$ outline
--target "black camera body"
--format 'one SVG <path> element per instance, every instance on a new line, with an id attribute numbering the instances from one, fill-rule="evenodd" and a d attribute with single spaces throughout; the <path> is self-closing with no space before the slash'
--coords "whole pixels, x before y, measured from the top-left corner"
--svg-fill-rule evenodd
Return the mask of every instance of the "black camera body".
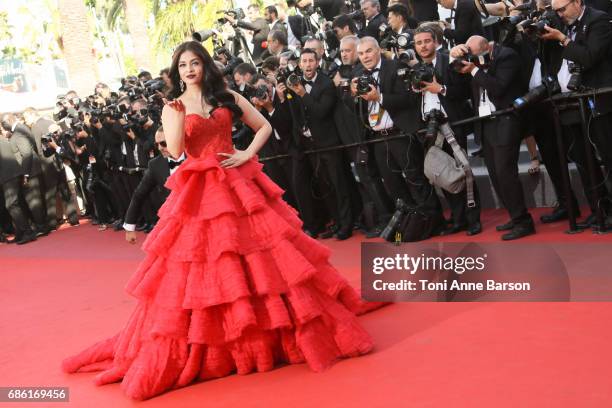
<path id="1" fill-rule="evenodd" d="M 363 74 L 357 78 L 356 87 L 357 91 L 357 95 L 365 95 L 371 91 L 371 85 L 377 88 L 378 84 L 375 78 L 374 79 L 371 75 Z"/>
<path id="2" fill-rule="evenodd" d="M 418 90 L 422 88 L 422 82 L 432 82 L 435 75 L 435 71 L 434 67 L 430 64 L 420 62 L 409 68 L 408 74 L 409 76 L 408 81 L 411 87 Z"/>
<path id="3" fill-rule="evenodd" d="M 400 49 L 406 49 L 414 47 L 414 40 L 412 34 L 408 33 L 404 33 L 400 34 L 396 33 L 389 25 L 385 24 L 381 24 L 380 29 L 380 48 L 390 51 L 396 51 Z"/>
<path id="4" fill-rule="evenodd" d="M 446 116 L 440 110 L 436 109 L 432 109 L 432 110 L 428 112 L 425 116 L 425 120 L 427 123 L 425 136 L 426 140 L 435 141 L 436 137 L 437 137 L 440 126 L 446 120 Z"/>
<path id="5" fill-rule="evenodd" d="M 491 62 L 491 58 L 490 53 L 486 53 L 481 55 L 467 54 L 457 58 L 452 61 L 450 65 L 456 72 L 463 68 L 462 62 L 472 63 L 480 68 L 485 68 L 489 66 Z"/>
<path id="6" fill-rule="evenodd" d="M 579 91 L 583 88 L 582 81 L 582 73 L 583 69 L 581 65 L 571 61 L 568 61 L 568 70 L 570 74 L 569 80 L 567 84 L 567 88 L 572 91 Z"/>
<path id="7" fill-rule="evenodd" d="M 521 97 L 516 99 L 513 103 L 513 107 L 517 110 L 541 101 L 550 95 L 553 95 L 561 92 L 561 87 L 556 77 L 550 76 L 546 76 L 542 79 L 542 83 L 528 92 L 528 93 Z"/>

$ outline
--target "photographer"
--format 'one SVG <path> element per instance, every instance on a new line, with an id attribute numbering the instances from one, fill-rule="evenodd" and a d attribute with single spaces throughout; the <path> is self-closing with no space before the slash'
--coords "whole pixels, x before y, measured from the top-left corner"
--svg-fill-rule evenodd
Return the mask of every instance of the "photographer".
<path id="1" fill-rule="evenodd" d="M 402 34 L 411 32 L 410 30 L 416 29 L 418 25 L 418 21 L 410 16 L 408 9 L 404 5 L 400 4 L 394 4 L 388 8 L 387 13 L 387 20 L 389 25 L 396 34 Z"/>
<path id="2" fill-rule="evenodd" d="M 268 34 L 267 43 L 267 49 L 262 53 L 261 57 L 262 61 L 271 56 L 278 56 L 284 52 L 289 51 L 287 39 L 287 35 L 284 31 L 278 30 L 273 30 Z"/>
<path id="3" fill-rule="evenodd" d="M 300 113 L 295 128 L 299 129 L 299 141 L 308 149 L 314 149 L 335 146 L 341 144 L 333 120 L 333 113 L 337 100 L 335 87 L 331 79 L 317 72 L 319 61 L 318 55 L 314 50 L 304 49 L 300 56 L 300 68 L 303 73 L 303 78 L 294 82 L 291 78 L 287 80 L 287 87 L 296 95 L 299 102 Z M 350 197 L 342 153 L 338 150 L 307 155 L 315 172 L 315 178 L 325 181 L 329 189 L 326 195 L 326 203 L 338 229 L 335 237 L 340 241 L 348 238 L 352 235 L 353 219 Z"/>
<path id="4" fill-rule="evenodd" d="M 358 54 L 362 67 L 358 67 L 353 74 L 354 78 L 351 84 L 351 94 L 356 97 L 363 124 L 368 128 L 368 138 L 382 138 L 405 134 L 412 134 L 418 130 L 420 112 L 418 95 L 408 88 L 398 76 L 398 61 L 382 59 L 380 47 L 373 37 L 363 37 L 358 46 Z M 394 203 L 400 198 L 409 206 L 419 208 L 431 221 L 425 235 L 436 235 L 443 227 L 443 218 L 441 214 L 441 205 L 433 188 L 425 177 L 423 171 L 424 149 L 422 142 L 415 136 L 411 136 L 373 144 L 374 154 L 387 191 Z"/>
<path id="5" fill-rule="evenodd" d="M 343 0 L 299 0 L 296 5 L 302 10 L 307 8 L 311 6 L 315 9 L 320 8 L 322 14 L 325 20 L 332 21 L 335 17 L 341 13 L 344 2 Z"/>
<path id="6" fill-rule="evenodd" d="M 379 38 L 381 24 L 386 23 L 387 21 L 386 17 L 381 11 L 381 5 L 379 0 L 362 0 L 360 3 L 361 9 L 367 22 L 359 34 L 360 37 L 372 37 L 378 40 Z"/>
<path id="7" fill-rule="evenodd" d="M 475 132 L 482 142 L 484 158 L 494 189 L 510 216 L 510 222 L 496 227 L 497 231 L 510 231 L 501 236 L 503 240 L 512 240 L 536 233 L 533 220 L 526 207 L 522 187 L 518 173 L 518 161 L 522 134 L 521 130 L 522 124 L 520 118 L 515 112 L 484 119 L 475 125 Z M 512 49 L 488 42 L 483 36 L 471 36 L 467 42 L 451 49 L 450 57 L 458 60 L 453 62 L 459 72 L 471 78 L 473 105 L 478 115 L 486 117 L 497 110 L 505 109 L 511 106 L 514 100 L 520 96 L 524 86 L 520 85 L 521 77 L 521 60 L 518 54 Z"/>
<path id="8" fill-rule="evenodd" d="M 253 50 L 252 55 L 254 63 L 259 64 L 261 61 L 261 56 L 264 51 L 262 44 L 267 38 L 270 31 L 270 27 L 265 19 L 260 16 L 259 6 L 256 4 L 250 4 L 247 9 L 248 15 L 250 22 L 243 19 L 236 20 L 231 14 L 225 14 L 224 18 L 232 24 L 235 24 L 237 27 L 246 29 L 252 32 L 252 38 Z"/>
<path id="9" fill-rule="evenodd" d="M 58 199 L 71 226 L 79 226 L 77 190 L 77 186 L 80 176 L 80 170 L 75 143 L 76 134 L 84 131 L 82 127 L 78 133 L 71 129 L 67 131 L 63 131 L 57 124 L 51 124 L 48 129 L 49 133 L 45 135 L 42 144 L 44 156 L 52 158 L 59 173 L 59 177 L 56 181 L 55 190 L 57 194 L 53 201 L 55 206 Z M 58 223 L 62 216 L 61 212 L 57 217 Z"/>
<path id="10" fill-rule="evenodd" d="M 474 0 L 438 0 L 438 3 L 444 8 L 451 10 L 451 20 L 450 24 L 446 23 L 440 23 L 444 31 L 444 36 L 448 39 L 452 45 L 459 44 L 464 44 L 470 36 L 475 35 L 484 36 L 484 30 L 482 24 L 481 16 L 475 5 Z"/>
<path id="11" fill-rule="evenodd" d="M 453 122 L 472 116 L 467 103 L 470 93 L 470 88 L 468 79 L 454 71 L 450 66 L 448 53 L 436 51 L 439 45 L 434 32 L 428 28 L 419 27 L 414 33 L 415 49 L 427 72 L 433 71 L 430 82 L 422 81 L 414 91 L 421 92 L 421 117 L 423 121 L 423 126 L 429 125 L 432 120 Z M 467 193 L 465 188 L 461 193 L 454 194 L 443 190 L 445 196 L 449 203 L 453 225 L 441 232 L 443 236 L 465 230 L 468 236 L 476 235 L 481 232 L 480 213 L 480 202 L 477 188 L 474 182 L 474 191 L 475 207 L 467 207 Z M 461 126 L 457 126 L 452 128 L 456 140 L 460 147 L 467 152 L 467 138 L 468 130 Z M 451 156 L 453 156 L 453 150 L 445 139 L 442 149 Z M 437 114 L 442 115 L 442 117 L 431 118 Z M 435 139 L 427 142 L 434 143 Z"/>
<path id="12" fill-rule="evenodd" d="M 354 204 L 353 211 L 357 214 L 361 211 L 363 223 L 367 230 L 366 237 L 371 238 L 378 237 L 390 217 L 392 205 L 383 185 L 382 180 L 374 159 L 373 150 L 366 145 L 350 148 L 343 150 L 353 168 L 358 185 L 358 191 L 361 196 L 353 200 Z M 352 74 L 360 63 L 357 54 L 357 46 L 359 39 L 355 36 L 345 36 L 340 43 L 340 53 L 342 64 L 337 71 L 334 77 L 334 82 L 336 86 L 339 100 L 345 101 L 345 103 L 338 103 L 334 114 L 334 118 L 342 144 L 349 144 L 365 141 L 366 137 L 365 131 L 354 105 L 350 91 L 350 82 Z M 354 205 L 360 201 L 361 206 Z"/>
<path id="13" fill-rule="evenodd" d="M 332 28 L 336 35 L 339 40 L 347 36 L 355 36 L 358 30 L 354 20 L 350 17 L 344 14 L 336 16 L 333 20 Z"/>
<path id="14" fill-rule="evenodd" d="M 1 121 L 1 125 L 5 131 L 9 132 L 11 145 L 23 172 L 22 182 L 20 188 L 20 193 L 25 200 L 36 228 L 38 235 L 47 235 L 51 230 L 46 220 L 45 209 L 40 187 L 42 174 L 41 160 L 37 152 L 34 137 L 26 125 L 19 122 L 15 115 L 9 113 L 2 116 Z"/>
<path id="15" fill-rule="evenodd" d="M 551 55 L 549 64 L 551 71 L 556 73 L 562 92 L 601 88 L 612 86 L 612 63 L 610 51 L 612 44 L 612 24 L 608 14 L 584 5 L 581 0 L 571 0 L 567 2 L 552 0 L 552 8 L 568 28 L 566 33 L 559 29 L 547 25 L 544 33 L 539 36 L 544 40 L 558 42 L 557 52 Z M 592 185 L 586 163 L 585 135 L 581 131 L 581 119 L 576 109 L 563 112 L 562 119 L 563 131 L 570 157 L 576 162 L 592 212 L 599 205 L 603 206 L 604 212 L 610 212 L 610 195 L 604 184 L 605 179 L 597 165 L 595 186 Z M 612 94 L 605 94 L 589 98 L 590 109 L 587 109 L 587 122 L 589 126 L 589 136 L 609 174 L 612 170 L 612 143 L 609 136 L 612 125 Z M 592 214 L 587 221 L 585 226 L 595 221 Z"/>
<path id="16" fill-rule="evenodd" d="M 288 103 L 283 103 L 284 97 L 279 95 L 271 80 L 261 75 L 258 75 L 253 78 L 252 85 L 255 89 L 254 95 L 251 99 L 251 103 L 258 108 L 265 118 L 269 121 L 273 128 L 273 133 L 261 150 L 259 154 L 262 158 L 289 153 L 292 143 L 292 125 L 291 114 Z M 284 190 L 283 199 L 295 208 L 299 208 L 294 197 L 294 187 L 291 182 L 292 176 L 292 163 L 291 158 L 264 161 L 264 170 L 269 177 Z"/>

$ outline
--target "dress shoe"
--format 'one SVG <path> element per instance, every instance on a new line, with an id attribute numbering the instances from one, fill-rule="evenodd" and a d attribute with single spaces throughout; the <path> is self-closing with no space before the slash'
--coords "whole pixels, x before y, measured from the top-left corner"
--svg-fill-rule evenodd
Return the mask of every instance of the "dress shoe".
<path id="1" fill-rule="evenodd" d="M 441 231 L 439 235 L 441 236 L 445 236 L 453 234 L 466 230 L 466 225 L 461 225 L 453 224 L 453 225 Z"/>
<path id="2" fill-rule="evenodd" d="M 36 237 L 47 236 L 51 232 L 51 228 L 47 227 L 41 227 L 36 231 L 35 235 Z"/>
<path id="3" fill-rule="evenodd" d="M 496 226 L 496 231 L 507 231 L 513 229 L 514 225 L 515 224 L 511 221 L 508 221 L 507 223 Z"/>
<path id="4" fill-rule="evenodd" d="M 569 219 L 569 214 L 568 209 L 564 207 L 556 207 L 551 213 L 543 215 L 539 218 L 542 223 L 551 223 L 559 221 Z M 580 212 L 577 210 L 576 217 L 580 217 Z"/>
<path id="5" fill-rule="evenodd" d="M 384 227 L 378 226 L 376 226 L 371 229 L 365 232 L 365 237 L 369 239 L 380 237 L 380 233 L 381 234 Z"/>
<path id="6" fill-rule="evenodd" d="M 327 229 L 319 234 L 319 238 L 324 239 L 328 239 L 333 237 L 337 230 L 338 229 L 334 229 L 334 226 L 328 228 Z"/>
<path id="7" fill-rule="evenodd" d="M 467 236 L 471 236 L 476 235 L 482 232 L 482 227 L 480 222 L 477 222 L 469 226 L 468 227 L 466 233 Z"/>
<path id="8" fill-rule="evenodd" d="M 533 223 L 520 223 L 522 224 L 517 224 L 513 227 L 509 233 L 502 235 L 502 240 L 506 241 L 518 239 L 530 235 L 535 234 L 535 228 Z"/>
<path id="9" fill-rule="evenodd" d="M 590 228 L 597 222 L 596 217 L 594 213 L 592 213 L 583 221 L 576 224 L 577 228 L 582 229 L 586 229 Z"/>
<path id="10" fill-rule="evenodd" d="M 17 240 L 16 243 L 18 245 L 22 245 L 36 240 L 36 234 L 32 232 L 30 233 L 25 235 L 20 238 L 22 239 Z"/>
<path id="11" fill-rule="evenodd" d="M 345 240 L 351 237 L 352 235 L 352 230 L 346 229 L 341 229 L 334 235 L 336 239 L 340 241 Z"/>

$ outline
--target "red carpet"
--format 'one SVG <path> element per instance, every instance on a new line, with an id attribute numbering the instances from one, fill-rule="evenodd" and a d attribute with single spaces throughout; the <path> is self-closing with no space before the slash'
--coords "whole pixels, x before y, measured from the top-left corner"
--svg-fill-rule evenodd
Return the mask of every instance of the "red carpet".
<path id="1" fill-rule="evenodd" d="M 26 246 L 0 245 L 0 269 L 3 275 L 0 290 L 0 365 L 0 386 L 62 386 L 70 388 L 70 403 L 0 403 L 8 407 L 28 406 L 117 407 L 139 405 L 154 407 L 447 407 L 606 407 L 612 404 L 612 387 L 610 379 L 612 306 L 608 303 L 411 303 L 395 304 L 363 316 L 360 320 L 374 337 L 377 347 L 373 354 L 340 362 L 324 373 L 314 374 L 304 365 L 283 367 L 267 373 L 228 377 L 183 388 L 142 403 L 132 402 L 122 394 L 118 384 L 96 388 L 92 383 L 94 373 L 67 375 L 60 371 L 61 359 L 119 330 L 127 319 L 135 302 L 123 293 L 123 287 L 143 256 L 138 246 L 131 246 L 124 241 L 124 234 L 111 231 L 100 232 L 86 224 L 76 228 L 63 229 Z M 359 283 L 359 245 L 363 237 L 359 234 L 347 241 L 326 240 L 333 251 L 332 261 L 356 287 Z M 518 242 L 612 242 L 612 235 L 595 236 L 590 232 L 570 236 L 562 233 L 568 224 L 545 226 L 537 223 L 538 234 Z M 483 216 L 485 232 L 473 240 L 498 242 L 500 233 L 493 226 L 506 220 L 504 211 L 490 211 Z M 460 234 L 443 240 L 465 241 L 465 235 Z"/>

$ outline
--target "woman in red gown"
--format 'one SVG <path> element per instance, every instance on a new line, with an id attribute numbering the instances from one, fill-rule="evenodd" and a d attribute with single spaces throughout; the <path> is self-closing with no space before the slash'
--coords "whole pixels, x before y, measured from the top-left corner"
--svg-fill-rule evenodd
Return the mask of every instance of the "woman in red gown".
<path id="1" fill-rule="evenodd" d="M 172 192 L 159 211 L 159 221 L 142 246 L 147 255 L 127 284 L 126 291 L 138 299 L 136 307 L 124 328 L 117 335 L 99 342 L 62 362 L 65 373 L 103 371 L 94 378 L 97 385 L 121 381 L 126 394 L 135 399 L 147 399 L 171 389 L 185 386 L 198 380 L 269 370 L 281 363 L 307 363 L 315 371 L 323 370 L 339 358 L 369 353 L 373 346 L 370 336 L 357 322 L 355 315 L 375 306 L 367 305 L 328 262 L 329 250 L 303 233 L 295 210 L 281 199 L 283 191 L 264 174 L 255 156 L 271 133 L 271 126 L 241 95 L 227 90 L 222 75 L 205 49 L 198 42 L 185 42 L 175 50 L 170 71 L 176 98 L 163 108 L 162 121 L 170 154 L 177 157 L 184 151 L 188 157 L 165 184 Z M 245 151 L 234 150 L 231 138 L 232 121 L 239 118 L 256 132 L 253 142 Z"/>

